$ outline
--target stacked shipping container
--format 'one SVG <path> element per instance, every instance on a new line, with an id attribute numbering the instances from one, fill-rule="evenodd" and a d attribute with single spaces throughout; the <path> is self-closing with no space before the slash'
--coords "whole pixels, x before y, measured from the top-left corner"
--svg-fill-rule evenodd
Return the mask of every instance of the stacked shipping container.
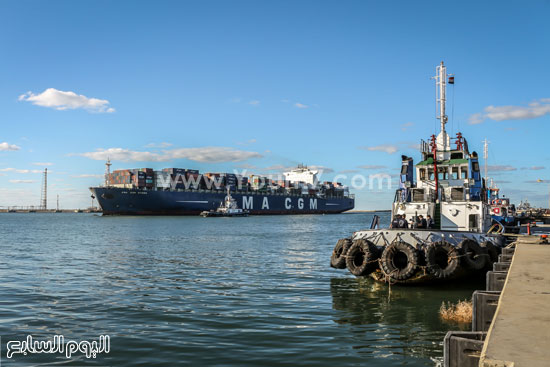
<path id="1" fill-rule="evenodd" d="M 200 174 L 198 170 L 175 168 L 166 168 L 161 171 L 154 171 L 150 168 L 139 168 L 141 169 L 117 170 L 112 172 L 108 178 L 108 184 L 115 187 L 164 190 L 180 189 L 224 190 L 228 188 L 232 191 L 247 191 L 251 190 L 264 193 L 277 193 L 291 195 L 314 195 L 320 193 L 326 196 L 333 196 L 340 197 L 349 195 L 348 188 L 339 183 L 325 181 L 317 187 L 303 182 L 292 182 L 284 180 L 272 180 L 266 176 L 253 175 L 249 177 L 237 175 L 233 173 L 208 173 Z"/>

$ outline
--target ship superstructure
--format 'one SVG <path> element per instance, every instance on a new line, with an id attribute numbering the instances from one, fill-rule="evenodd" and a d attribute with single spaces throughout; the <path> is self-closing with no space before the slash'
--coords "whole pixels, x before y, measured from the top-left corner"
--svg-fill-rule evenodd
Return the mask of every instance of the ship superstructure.
<path id="1" fill-rule="evenodd" d="M 483 233 L 491 226 L 490 207 L 487 202 L 477 152 L 469 152 L 468 143 L 461 133 L 457 133 L 455 138 L 451 139 L 446 130 L 447 117 L 445 113 L 445 91 L 447 75 L 445 66 L 441 63 L 437 68 L 436 83 L 439 91 L 437 100 L 439 108 L 440 131 L 437 136 L 433 135 L 427 142 L 422 140 L 420 145 L 421 161 L 414 166 L 412 158 L 403 156 L 400 183 L 392 209 L 392 215 L 404 215 L 411 220 L 421 215 L 425 218 L 429 215 L 434 219 L 434 228 L 443 230 L 464 231 Z M 413 177 L 416 172 L 416 181 Z"/>

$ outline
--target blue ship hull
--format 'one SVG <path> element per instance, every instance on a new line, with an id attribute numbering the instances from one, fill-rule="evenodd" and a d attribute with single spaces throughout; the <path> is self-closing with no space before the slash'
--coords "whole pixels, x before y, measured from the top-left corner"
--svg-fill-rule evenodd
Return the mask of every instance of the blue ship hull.
<path id="1" fill-rule="evenodd" d="M 216 192 L 195 190 L 179 191 L 164 191 L 102 187 L 92 187 L 90 189 L 101 207 L 104 215 L 197 215 L 204 211 L 216 209 L 224 199 L 226 194 L 220 191 Z M 354 198 L 344 197 L 322 198 L 311 195 L 299 195 L 271 194 L 256 192 L 237 192 L 231 194 L 241 209 L 249 210 L 250 214 L 333 214 L 345 212 L 354 208 Z"/>

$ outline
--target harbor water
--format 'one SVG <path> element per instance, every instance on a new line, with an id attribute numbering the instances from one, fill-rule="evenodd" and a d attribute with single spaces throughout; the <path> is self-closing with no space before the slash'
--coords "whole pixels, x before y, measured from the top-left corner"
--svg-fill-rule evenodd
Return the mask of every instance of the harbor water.
<path id="1" fill-rule="evenodd" d="M 260 216 L 241 218 L 159 217 L 104 217 L 93 214 L 0 213 L 1 280 L 0 329 L 3 365 L 129 366 L 174 365 L 239 366 L 435 366 L 442 358 L 442 341 L 447 330 L 458 329 L 459 325 L 445 323 L 438 318 L 441 302 L 470 298 L 473 290 L 483 287 L 483 283 L 432 287 L 390 287 L 365 279 L 358 279 L 345 271 L 330 269 L 329 260 L 336 241 L 356 230 L 368 228 L 372 218 L 370 213 L 330 215 Z M 63 335 L 66 340 L 98 340 L 99 335 L 110 335 L 110 351 L 89 359 L 78 353 L 69 362 L 63 354 L 28 354 L 6 359 L 6 342 L 13 340 L 24 340 L 28 334 L 39 340 L 50 340 L 56 335 Z M 382 224 L 387 224 L 390 216 L 382 214 Z"/>

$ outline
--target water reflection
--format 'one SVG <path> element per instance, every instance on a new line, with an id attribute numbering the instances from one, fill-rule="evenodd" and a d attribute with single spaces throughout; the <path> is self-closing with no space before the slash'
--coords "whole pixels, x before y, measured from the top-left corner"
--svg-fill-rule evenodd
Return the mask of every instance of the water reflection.
<path id="1" fill-rule="evenodd" d="M 460 328 L 460 325 L 446 324 L 439 319 L 438 311 L 442 301 L 454 301 L 471 297 L 472 284 L 461 284 L 457 286 L 419 287 L 388 286 L 368 278 L 332 278 L 330 282 L 333 309 L 337 311 L 334 315 L 334 322 L 349 326 L 354 335 L 353 348 L 362 354 L 372 355 L 392 360 L 410 357 L 424 361 L 429 366 L 442 357 L 442 341 L 447 330 Z"/>

